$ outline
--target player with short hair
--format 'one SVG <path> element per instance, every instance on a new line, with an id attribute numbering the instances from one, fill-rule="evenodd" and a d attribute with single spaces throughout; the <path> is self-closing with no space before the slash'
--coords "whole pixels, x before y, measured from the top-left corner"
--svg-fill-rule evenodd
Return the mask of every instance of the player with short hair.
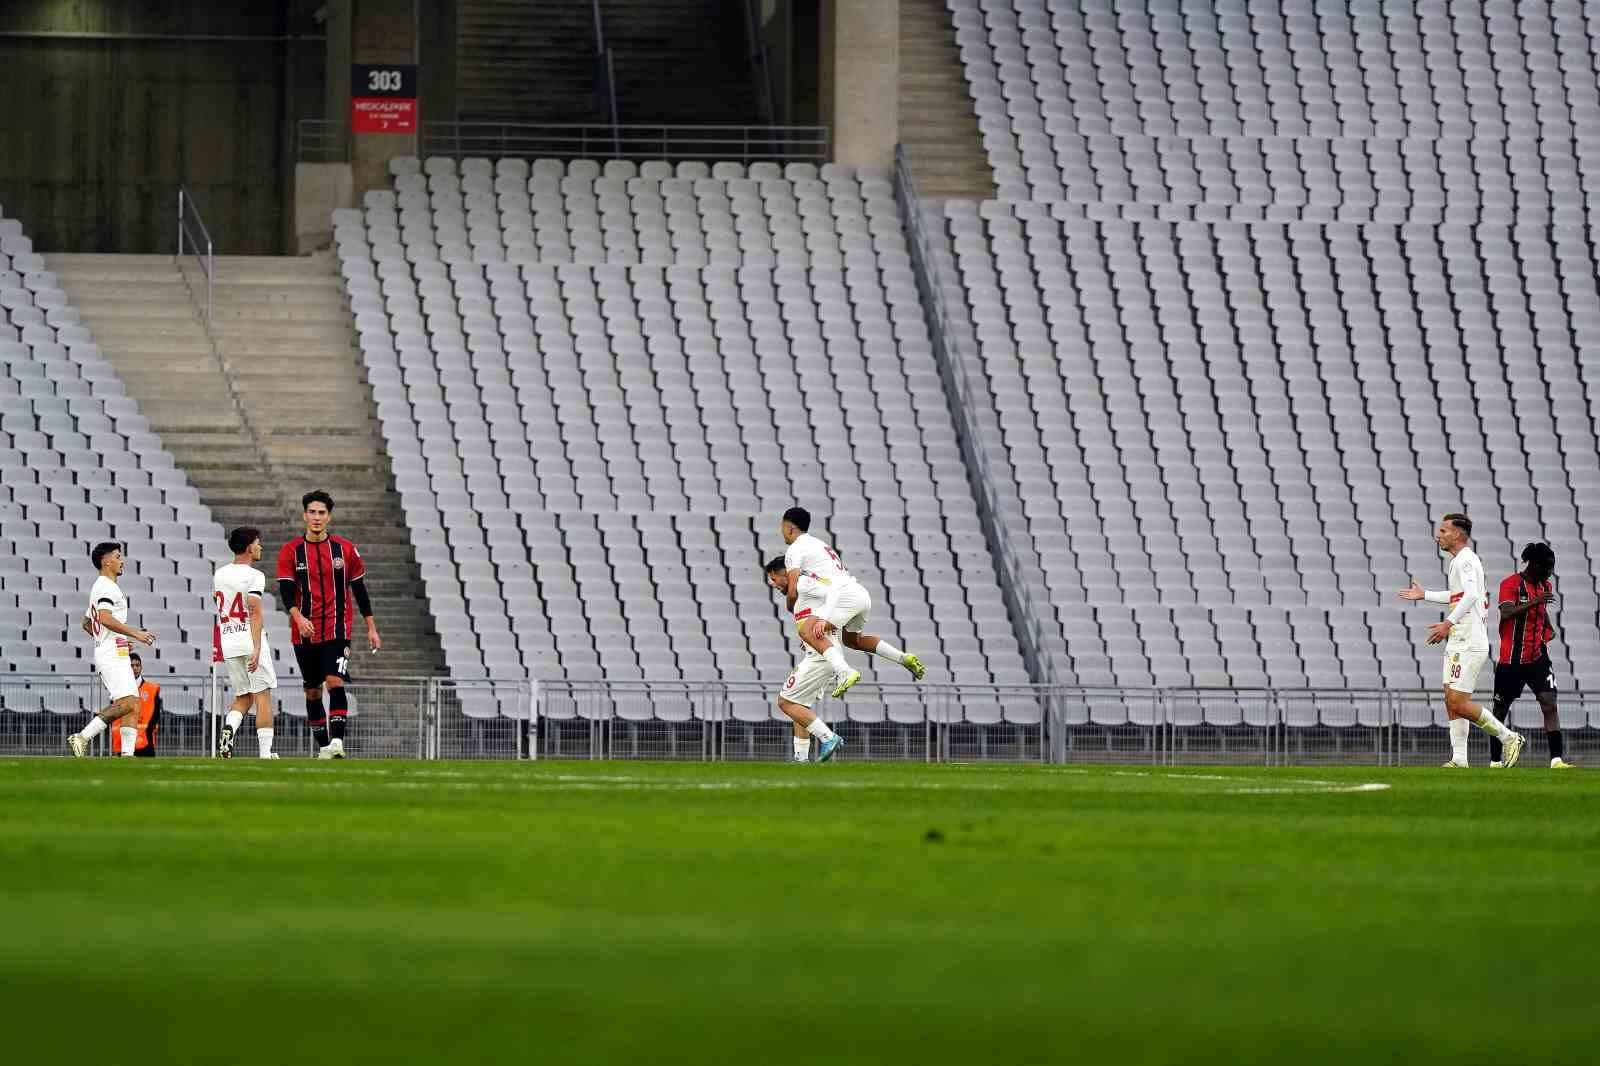
<path id="1" fill-rule="evenodd" d="M 843 645 L 878 655 L 904 667 L 919 681 L 926 671 L 919 659 L 879 639 L 860 636 L 872 607 L 870 594 L 849 571 L 835 550 L 810 532 L 811 517 L 808 511 L 795 505 L 784 512 L 780 522 L 780 533 L 787 547 L 784 557 L 786 598 L 790 609 L 795 610 L 802 641 L 825 658 L 838 680 L 832 696 L 841 697 L 862 678 L 860 672 L 848 667 L 840 642 L 831 638 L 835 628 L 844 634 Z M 816 601 L 814 606 L 796 608 L 801 595 Z"/>
<path id="2" fill-rule="evenodd" d="M 250 527 L 238 527 L 228 534 L 228 543 L 235 556 L 232 562 L 216 569 L 214 580 L 218 651 L 224 662 L 235 697 L 222 730 L 218 753 L 223 758 L 232 758 L 235 736 L 245 713 L 254 705 L 259 757 L 265 759 L 278 758 L 271 750 L 274 737 L 272 701 L 277 682 L 269 641 L 263 627 L 264 574 L 252 565 L 263 556 L 259 530 Z"/>
<path id="3" fill-rule="evenodd" d="M 1503 721 L 1508 720 L 1511 706 L 1526 688 L 1531 688 L 1542 710 L 1552 770 L 1573 768 L 1564 758 L 1564 740 L 1558 717 L 1556 689 L 1548 644 L 1555 634 L 1549 620 L 1548 607 L 1555 599 L 1552 581 L 1556 555 L 1547 543 L 1528 543 L 1520 554 L 1524 569 L 1505 578 L 1499 586 L 1500 646 L 1495 672 L 1494 713 Z M 1503 767 L 1501 741 L 1490 737 L 1490 768 Z"/>
<path id="4" fill-rule="evenodd" d="M 1473 723 L 1504 742 L 1506 766 L 1514 766 L 1520 755 L 1525 738 L 1504 725 L 1491 711 L 1472 702 L 1471 696 L 1483 665 L 1487 662 L 1489 649 L 1486 625 L 1488 598 L 1482 563 L 1470 545 L 1472 522 L 1463 512 L 1443 515 L 1435 533 L 1438 547 L 1451 556 L 1448 572 L 1448 591 L 1425 591 L 1416 580 L 1398 593 L 1402 599 L 1413 602 L 1422 600 L 1452 605 L 1447 618 L 1429 627 L 1428 644 L 1444 642 L 1443 687 L 1453 757 L 1443 765 L 1447 768 L 1467 768 L 1469 723 Z"/>
<path id="5" fill-rule="evenodd" d="M 329 533 L 334 503 L 330 494 L 319 490 L 306 493 L 302 499 L 305 533 L 285 544 L 279 552 L 276 575 L 282 602 L 289 606 L 292 643 L 302 676 L 308 716 L 320 759 L 344 759 L 344 738 L 348 708 L 344 686 L 349 680 L 351 617 L 349 602 L 352 595 L 366 623 L 369 648 L 379 652 L 381 643 L 364 580 L 365 566 L 353 542 Z M 323 704 L 324 687 L 327 692 L 327 708 Z"/>
<path id="6" fill-rule="evenodd" d="M 156 640 L 155 634 L 127 624 L 128 602 L 117 583 L 126 565 L 122 546 L 115 542 L 102 542 L 91 548 L 90 557 L 98 575 L 92 586 L 82 628 L 95 640 L 94 657 L 96 669 L 112 702 L 96 713 L 85 728 L 67 738 L 68 748 L 74 757 L 86 757 L 90 741 L 106 730 L 111 721 L 119 719 L 123 754 L 132 758 L 137 742 L 138 685 L 131 666 L 130 657 L 134 641 L 152 647 Z"/>
<path id="7" fill-rule="evenodd" d="M 804 654 L 788 676 L 777 697 L 777 707 L 793 724 L 793 762 L 809 762 L 810 737 L 815 736 L 819 742 L 819 762 L 830 760 L 842 745 L 842 739 L 811 710 L 811 704 L 836 680 L 835 672 L 821 652 L 803 641 Z M 783 557 L 775 557 L 766 564 L 765 575 L 770 587 L 786 594 L 787 606 L 795 616 L 797 629 L 803 613 L 807 617 L 823 603 L 820 595 L 813 596 L 810 589 L 798 598 L 788 593 L 787 573 Z"/>

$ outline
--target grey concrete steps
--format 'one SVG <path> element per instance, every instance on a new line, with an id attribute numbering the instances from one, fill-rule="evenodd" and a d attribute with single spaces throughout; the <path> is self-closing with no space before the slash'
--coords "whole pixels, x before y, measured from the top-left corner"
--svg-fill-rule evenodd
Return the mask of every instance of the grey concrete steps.
<path id="1" fill-rule="evenodd" d="M 443 673 L 442 653 L 393 485 L 371 394 L 353 342 L 352 325 L 332 258 L 216 258 L 210 335 L 188 291 L 205 280 L 191 259 L 179 264 L 169 257 L 53 256 L 48 261 L 143 412 L 224 528 L 248 524 L 262 529 L 269 557 L 301 530 L 299 498 L 309 488 L 324 488 L 337 499 L 335 530 L 355 541 L 374 570 L 367 582 L 386 647 L 382 654 L 357 661 L 362 677 Z M 365 647 L 358 624 L 356 645 Z"/>
<path id="2" fill-rule="evenodd" d="M 900 0 L 899 137 L 909 157 L 920 194 L 932 198 L 993 198 L 996 191 L 960 60 L 952 19 L 942 0 Z"/>

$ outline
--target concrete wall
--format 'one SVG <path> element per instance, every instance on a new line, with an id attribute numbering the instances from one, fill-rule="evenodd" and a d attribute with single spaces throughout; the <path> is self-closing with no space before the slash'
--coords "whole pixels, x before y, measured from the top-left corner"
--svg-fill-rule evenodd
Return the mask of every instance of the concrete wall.
<path id="1" fill-rule="evenodd" d="M 832 129 L 835 162 L 892 171 L 894 147 L 898 138 L 899 0 L 822 0 L 819 50 L 819 119 Z"/>
<path id="2" fill-rule="evenodd" d="M 168 252 L 176 246 L 176 189 L 186 184 L 203 213 L 219 253 L 276 254 L 290 238 L 286 205 L 292 182 L 293 118 L 303 113 L 309 83 L 315 108 L 320 91 L 322 48 L 311 14 L 320 0 L 176 0 L 161 4 L 133 4 L 112 0 L 79 0 L 69 3 L 0 4 L 0 99 L 8 112 L 0 127 L 0 203 L 26 224 L 40 249 L 67 252 Z"/>

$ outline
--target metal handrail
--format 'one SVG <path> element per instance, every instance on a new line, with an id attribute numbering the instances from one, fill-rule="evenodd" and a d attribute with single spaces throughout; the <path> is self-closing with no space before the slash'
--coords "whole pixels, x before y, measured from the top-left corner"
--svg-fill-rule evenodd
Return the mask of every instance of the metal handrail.
<path id="1" fill-rule="evenodd" d="M 605 37 L 599 0 L 592 0 L 592 7 L 596 71 L 596 92 L 600 99 L 602 116 L 607 120 L 612 131 L 613 153 L 619 152 L 616 134 L 619 121 L 615 82 L 614 57 Z"/>
<path id="2" fill-rule="evenodd" d="M 1011 542 L 995 488 L 992 468 L 975 416 L 965 364 L 947 314 L 938 267 L 933 260 L 921 213 L 922 205 L 903 146 L 897 145 L 895 155 L 896 192 L 904 220 L 913 270 L 923 301 L 934 353 L 946 391 L 947 402 L 955 418 L 958 442 L 974 487 L 979 516 L 996 562 L 1002 590 L 1030 677 L 1041 684 L 1054 682 L 1054 662 L 1045 648 L 1043 631 L 1016 551 Z"/>
<path id="3" fill-rule="evenodd" d="M 830 158 L 830 130 L 825 126 L 671 125 L 623 124 L 543 124 L 439 121 L 422 123 L 421 151 L 424 156 L 511 158 L 583 158 L 635 160 L 772 161 L 826 163 Z"/>
<path id="4" fill-rule="evenodd" d="M 192 197 L 183 186 L 178 192 L 178 233 L 177 256 L 180 263 L 185 254 L 186 239 L 204 274 L 206 285 L 203 309 L 207 326 L 212 320 L 214 261 L 213 242 Z"/>
<path id="5" fill-rule="evenodd" d="M 348 123 L 341 120 L 313 118 L 303 118 L 296 123 L 296 161 L 311 163 L 333 163 L 348 162 L 350 157 L 350 133 Z"/>

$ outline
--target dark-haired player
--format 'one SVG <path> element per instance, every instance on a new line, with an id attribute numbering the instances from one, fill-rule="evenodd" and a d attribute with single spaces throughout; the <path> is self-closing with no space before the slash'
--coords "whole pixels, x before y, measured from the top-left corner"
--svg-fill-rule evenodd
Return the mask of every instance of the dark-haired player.
<path id="1" fill-rule="evenodd" d="M 1556 556 L 1548 544 L 1539 542 L 1526 545 L 1521 553 L 1524 569 L 1505 578 L 1500 584 L 1498 600 L 1500 615 L 1500 649 L 1495 671 L 1495 714 L 1503 721 L 1508 720 L 1510 707 L 1527 687 L 1533 691 L 1543 714 L 1552 770 L 1572 768 L 1564 759 L 1564 740 L 1558 718 L 1556 688 L 1547 645 L 1554 636 L 1547 609 L 1554 600 L 1552 579 Z M 1491 767 L 1502 767 L 1502 745 L 1497 738 L 1490 737 Z"/>
<path id="2" fill-rule="evenodd" d="M 264 759 L 278 758 L 272 751 L 273 735 L 272 701 L 277 682 L 270 644 L 264 629 L 263 598 L 266 578 L 253 564 L 261 558 L 262 550 L 259 530 L 242 526 L 228 533 L 228 544 L 234 555 L 233 561 L 217 569 L 214 576 L 214 594 L 217 622 L 217 644 L 235 697 L 222 730 L 218 753 L 224 759 L 233 757 L 234 739 L 246 712 L 254 707 L 259 756 Z"/>
<path id="3" fill-rule="evenodd" d="M 127 625 L 128 603 L 117 582 L 125 566 L 121 544 L 103 541 L 92 548 L 90 558 L 99 575 L 93 583 L 82 627 L 95 641 L 94 658 L 97 672 L 112 702 L 96 713 L 85 728 L 66 739 L 73 757 L 84 757 L 92 740 L 107 729 L 110 722 L 122 718 L 120 737 L 124 754 L 132 757 L 137 741 L 138 685 L 131 666 L 130 656 L 134 641 L 152 647 L 156 639 L 152 633 Z"/>
<path id="4" fill-rule="evenodd" d="M 345 758 L 343 743 L 349 704 L 343 687 L 349 680 L 351 625 L 350 599 L 352 595 L 366 623 L 369 646 L 374 653 L 380 650 L 381 643 L 364 580 L 365 566 L 353 542 L 329 533 L 334 502 L 328 492 L 307 492 L 302 500 L 306 532 L 284 545 L 279 553 L 276 573 L 282 602 L 289 608 L 292 641 L 303 682 L 308 718 L 321 759 Z M 327 708 L 323 704 L 323 689 L 327 689 Z"/>
<path id="5" fill-rule="evenodd" d="M 1514 765 L 1522 750 L 1524 738 L 1504 725 L 1490 710 L 1471 702 L 1479 673 L 1489 657 L 1486 625 L 1488 598 L 1482 563 L 1470 545 L 1472 520 L 1462 512 L 1443 515 L 1436 531 L 1436 543 L 1450 558 L 1447 590 L 1425 591 L 1414 578 L 1410 587 L 1398 591 L 1402 599 L 1451 605 L 1447 618 L 1429 627 L 1428 644 L 1446 644 L 1442 681 L 1453 757 L 1443 765 L 1447 768 L 1466 768 L 1470 723 L 1505 742 L 1505 765 Z"/>

